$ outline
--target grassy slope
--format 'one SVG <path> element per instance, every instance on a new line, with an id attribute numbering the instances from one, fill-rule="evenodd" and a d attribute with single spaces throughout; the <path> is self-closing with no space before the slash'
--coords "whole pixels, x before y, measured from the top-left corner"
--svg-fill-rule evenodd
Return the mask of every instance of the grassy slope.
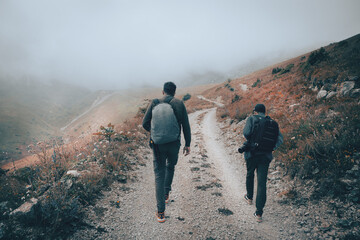
<path id="1" fill-rule="evenodd" d="M 93 93 L 87 90 L 69 85 L 57 83 L 55 82 L 49 85 L 34 81 L 25 81 L 1 78 L 0 81 L 1 86 L 0 93 L 0 148 L 1 152 L 6 151 L 13 156 L 17 156 L 21 152 L 25 152 L 21 148 L 26 144 L 60 135 L 58 129 L 63 126 L 70 119 L 76 116 L 78 112 L 90 105 L 95 97 Z"/>
<path id="2" fill-rule="evenodd" d="M 256 102 L 263 102 L 268 106 L 269 114 L 279 122 L 285 137 L 285 143 L 282 151 L 286 154 L 278 156 L 285 162 L 299 149 L 304 150 L 304 143 L 311 142 L 314 129 L 320 137 L 328 132 L 337 133 L 337 139 L 350 136 L 359 144 L 359 126 L 353 123 L 360 120 L 358 102 L 360 98 L 334 98 L 330 100 L 316 100 L 316 93 L 308 88 L 315 84 L 324 85 L 329 78 L 333 78 L 331 86 L 336 85 L 353 75 L 359 76 L 359 50 L 360 36 L 356 36 L 345 43 L 334 44 L 326 48 L 329 57 L 313 65 L 305 68 L 309 55 L 301 56 L 254 73 L 242 78 L 211 87 L 200 94 L 210 99 L 222 98 L 226 106 L 218 113 L 239 120 L 243 119 L 251 110 Z M 17 176 L 3 174 L 0 179 L 4 183 L 12 182 L 8 184 L 0 184 L 3 188 L 2 201 L 15 200 L 9 201 L 14 209 L 22 203 L 21 196 L 26 195 L 24 185 L 32 183 L 31 196 L 39 197 L 43 211 L 40 216 L 43 221 L 36 223 L 32 222 L 26 226 L 10 222 L 6 224 L 5 231 L 12 236 L 28 236 L 35 235 L 40 236 L 36 231 L 46 236 L 50 231 L 53 235 L 63 237 L 75 230 L 77 222 L 81 219 L 81 211 L 78 206 L 82 204 L 85 206 L 96 200 L 97 194 L 105 189 L 122 174 L 127 174 L 132 165 L 141 163 L 141 156 L 135 156 L 140 143 L 146 144 L 146 136 L 143 131 L 136 128 L 141 122 L 143 115 L 139 114 L 122 125 L 123 134 L 119 134 L 120 139 L 109 143 L 100 140 L 92 142 L 80 149 L 73 145 L 73 153 L 66 153 L 70 149 L 59 149 L 57 165 L 54 163 L 49 154 L 44 164 L 14 172 Z M 69 180 L 64 174 L 71 167 L 83 172 L 85 177 L 71 178 L 70 191 L 67 186 L 68 181 L 60 181 L 59 177 Z M 189 109 L 194 110 L 213 105 L 193 97 L 185 103 Z M 116 106 L 121 99 L 120 95 L 110 99 L 105 104 L 112 113 L 123 110 Z M 188 92 L 193 96 L 208 87 L 201 87 L 179 90 L 178 97 Z M 290 63 L 295 65 L 289 72 L 284 74 L 272 74 L 272 69 L 276 67 L 286 68 Z M 146 96 L 147 98 L 160 97 L 161 88 Z M 335 117 L 328 120 L 326 116 L 330 111 L 338 112 L 339 118 Z M 38 193 L 50 181 L 55 181 L 45 193 Z M 350 149 L 347 153 L 351 161 L 356 149 Z M 250 88 L 246 92 L 241 90 L 240 84 L 245 84 Z M 298 161 L 295 169 L 301 169 L 305 165 Z M 347 132 L 347 128 L 337 130 L 333 127 L 354 127 Z M 319 124 L 323 124 L 327 127 L 322 131 L 317 128 Z M 94 109 L 100 113 L 93 115 L 99 117 L 105 113 L 98 109 Z M 260 85 L 252 86 L 257 79 L 261 79 Z M 328 144 L 342 150 L 343 146 Z M 346 162 L 347 157 L 338 160 Z M 331 122 L 333 118 L 341 122 Z M 95 152 L 94 146 L 101 150 Z M 125 152 L 132 156 L 124 156 Z M 13 191 L 21 188 L 21 192 Z M 291 107 L 294 103 L 299 105 Z M 140 94 L 143 98 L 146 94 Z M 330 134 L 329 139 L 334 136 Z M 34 180 L 29 183 L 29 179 Z"/>
<path id="3" fill-rule="evenodd" d="M 315 168 L 320 169 L 320 173 L 315 173 L 320 176 L 328 174 L 337 178 L 343 176 L 347 170 L 354 164 L 359 148 L 359 127 L 360 118 L 359 97 L 334 97 L 330 99 L 316 99 L 318 91 L 312 89 L 316 87 L 331 90 L 339 90 L 341 84 L 355 76 L 360 76 L 360 34 L 349 39 L 325 47 L 325 57 L 320 59 L 311 65 L 308 60 L 311 53 L 300 56 L 253 73 L 241 78 L 231 80 L 207 90 L 202 94 L 206 97 L 213 99 L 220 96 L 226 104 L 225 108 L 219 110 L 219 116 L 242 120 L 250 113 L 256 103 L 264 103 L 267 107 L 267 114 L 278 121 L 285 138 L 285 143 L 277 155 L 291 170 L 292 175 L 308 178 L 317 177 L 312 173 Z M 289 68 L 293 64 L 289 72 L 273 74 L 272 70 L 278 67 L 282 69 Z M 242 83 L 248 87 L 248 91 L 243 91 L 241 87 Z M 357 80 L 355 88 L 359 88 L 359 80 Z M 336 115 L 331 117 L 331 113 Z"/>

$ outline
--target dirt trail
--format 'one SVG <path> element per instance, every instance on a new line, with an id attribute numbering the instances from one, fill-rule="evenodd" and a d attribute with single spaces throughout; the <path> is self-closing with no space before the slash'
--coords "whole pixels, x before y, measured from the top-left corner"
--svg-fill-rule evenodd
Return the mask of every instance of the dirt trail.
<path id="1" fill-rule="evenodd" d="M 74 235 L 73 239 L 193 239 L 305 239 L 301 233 L 293 230 L 296 222 L 289 214 L 283 215 L 288 210 L 276 203 L 270 190 L 265 210 L 263 223 L 257 223 L 252 215 L 255 210 L 255 206 L 249 206 L 242 198 L 245 188 L 245 176 L 246 172 L 242 155 L 236 153 L 236 140 L 224 142 L 225 138 L 216 119 L 216 108 L 196 112 L 189 115 L 192 131 L 192 153 L 188 156 L 180 155 L 174 178 L 173 189 L 166 210 L 166 222 L 161 224 L 156 221 L 155 214 L 156 209 L 152 155 L 149 149 L 139 149 L 145 153 L 146 166 L 140 168 L 138 174 L 139 180 L 133 183 L 123 184 L 117 183 L 112 186 L 112 190 L 104 193 L 104 197 L 93 207 L 89 211 L 89 224 L 95 225 L 96 229 L 79 231 Z"/>

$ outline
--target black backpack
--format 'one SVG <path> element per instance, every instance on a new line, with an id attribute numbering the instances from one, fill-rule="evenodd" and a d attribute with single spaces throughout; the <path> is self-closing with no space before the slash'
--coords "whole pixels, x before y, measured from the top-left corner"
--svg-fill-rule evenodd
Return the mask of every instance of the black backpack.
<path id="1" fill-rule="evenodd" d="M 251 142 L 252 150 L 254 151 L 265 152 L 270 152 L 274 150 L 278 138 L 279 132 L 279 127 L 277 122 L 269 117 L 270 116 L 263 117 L 258 115 L 254 115 L 255 118 L 253 134 L 252 133 Z"/>

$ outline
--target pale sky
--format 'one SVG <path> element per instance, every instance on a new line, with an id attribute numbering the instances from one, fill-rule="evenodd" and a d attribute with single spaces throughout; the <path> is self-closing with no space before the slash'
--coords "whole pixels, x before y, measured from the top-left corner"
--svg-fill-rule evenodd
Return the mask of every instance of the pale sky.
<path id="1" fill-rule="evenodd" d="M 163 0 L 16 0 L 0 0 L 0 77 L 19 77 L 30 76 L 37 79 L 46 80 L 56 79 L 62 81 L 71 82 L 94 89 L 99 88 L 107 89 L 135 87 L 144 84 L 162 85 L 163 81 L 184 79 L 190 74 L 199 74 L 211 71 L 226 73 L 252 60 L 264 57 L 270 58 L 279 54 L 286 54 L 290 57 L 339 41 L 360 33 L 360 0 L 261 0 L 257 1 L 227 0 Z"/>

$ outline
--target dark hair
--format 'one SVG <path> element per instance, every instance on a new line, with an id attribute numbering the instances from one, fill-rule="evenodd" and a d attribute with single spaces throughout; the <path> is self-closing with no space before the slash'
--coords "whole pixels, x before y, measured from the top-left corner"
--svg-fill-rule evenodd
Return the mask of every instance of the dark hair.
<path id="1" fill-rule="evenodd" d="M 264 113 L 265 113 L 266 110 L 265 105 L 261 104 L 257 104 L 254 109 L 254 111 L 261 113 L 259 112 Z"/>
<path id="2" fill-rule="evenodd" d="M 175 95 L 176 87 L 176 85 L 172 82 L 166 82 L 164 85 L 163 89 L 166 94 L 173 96 Z"/>

